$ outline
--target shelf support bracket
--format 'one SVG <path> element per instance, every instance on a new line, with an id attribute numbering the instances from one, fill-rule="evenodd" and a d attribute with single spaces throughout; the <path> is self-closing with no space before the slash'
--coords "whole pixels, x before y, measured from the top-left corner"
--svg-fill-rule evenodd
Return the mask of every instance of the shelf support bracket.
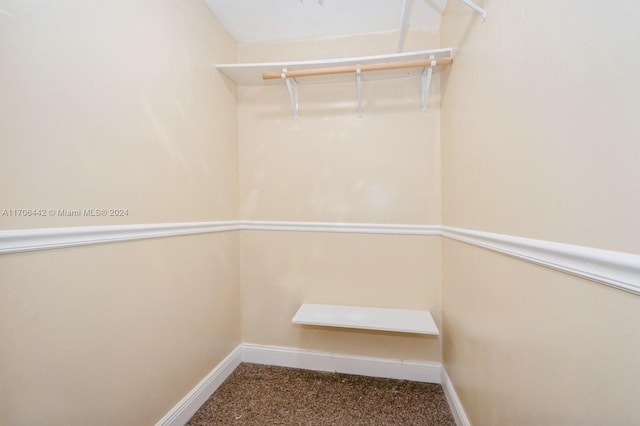
<path id="1" fill-rule="evenodd" d="M 281 75 L 281 78 L 285 81 L 290 98 L 291 108 L 295 119 L 298 119 L 299 115 L 299 108 L 298 99 L 299 89 L 297 84 L 294 79 L 286 77 L 287 68 L 283 68 Z"/>
<path id="2" fill-rule="evenodd" d="M 358 105 L 358 117 L 362 117 L 363 108 L 362 105 L 362 82 L 361 69 L 359 64 L 357 65 L 356 74 L 356 86 Z"/>
<path id="3" fill-rule="evenodd" d="M 472 1 L 470 0 L 460 0 L 468 6 L 476 11 L 481 14 L 483 23 L 486 20 L 487 14 L 486 10 L 480 7 Z"/>
<path id="4" fill-rule="evenodd" d="M 426 67 L 422 75 L 422 110 L 424 113 L 427 109 L 428 97 L 432 78 L 433 69 L 436 65 L 435 56 L 430 54 L 431 65 Z"/>

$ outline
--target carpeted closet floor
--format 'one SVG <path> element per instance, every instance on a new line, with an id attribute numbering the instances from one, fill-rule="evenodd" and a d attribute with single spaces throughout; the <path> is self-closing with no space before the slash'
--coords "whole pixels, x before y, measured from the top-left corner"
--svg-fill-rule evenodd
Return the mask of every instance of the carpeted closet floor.
<path id="1" fill-rule="evenodd" d="M 330 373 L 242 363 L 190 420 L 188 425 L 398 425 L 421 425 L 456 426 L 440 385 L 389 379 L 384 379 L 334 373 Z"/>

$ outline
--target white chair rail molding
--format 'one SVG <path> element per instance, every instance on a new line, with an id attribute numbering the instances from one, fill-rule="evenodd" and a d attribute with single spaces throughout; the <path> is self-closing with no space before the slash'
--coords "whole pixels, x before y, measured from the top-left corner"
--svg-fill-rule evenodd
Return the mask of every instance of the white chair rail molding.
<path id="1" fill-rule="evenodd" d="M 629 292 L 640 295 L 640 255 L 562 243 L 439 225 L 314 222 L 272 221 L 233 221 L 226 221 L 123 225 L 5 230 L 0 231 L 0 254 L 12 253 L 143 239 L 169 237 L 192 234 L 246 230 L 285 232 L 289 231 L 306 232 L 349 233 L 403 235 L 440 236 L 484 248 Z"/>

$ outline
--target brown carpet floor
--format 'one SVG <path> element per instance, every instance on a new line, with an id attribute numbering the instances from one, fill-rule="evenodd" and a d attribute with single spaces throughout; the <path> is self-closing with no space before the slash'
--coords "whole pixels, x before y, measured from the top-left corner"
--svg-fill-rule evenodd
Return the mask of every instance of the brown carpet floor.
<path id="1" fill-rule="evenodd" d="M 456 426 L 440 385 L 408 381 L 339 374 L 242 363 L 229 377 L 191 419 L 188 425 L 362 425 L 423 425 Z"/>

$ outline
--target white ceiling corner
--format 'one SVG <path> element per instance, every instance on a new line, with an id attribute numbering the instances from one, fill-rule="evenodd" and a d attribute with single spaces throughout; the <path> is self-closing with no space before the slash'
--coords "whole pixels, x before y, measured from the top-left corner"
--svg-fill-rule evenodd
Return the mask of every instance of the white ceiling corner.
<path id="1" fill-rule="evenodd" d="M 210 10 L 214 13 L 221 23 L 239 43 L 256 43 L 371 33 L 399 30 L 402 12 L 403 0 L 205 0 Z M 409 28 L 437 28 L 447 0 L 411 0 Z"/>

